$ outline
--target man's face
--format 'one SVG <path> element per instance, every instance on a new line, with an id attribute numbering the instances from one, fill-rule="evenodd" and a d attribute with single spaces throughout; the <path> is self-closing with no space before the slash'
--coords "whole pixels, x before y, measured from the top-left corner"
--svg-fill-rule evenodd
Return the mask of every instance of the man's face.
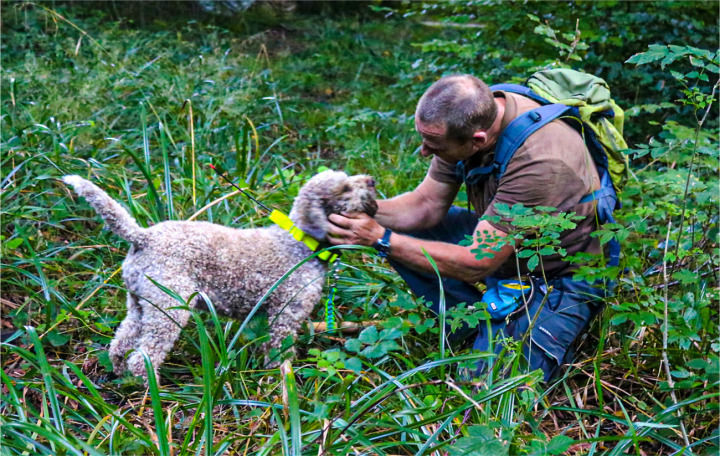
<path id="1" fill-rule="evenodd" d="M 446 137 L 446 128 L 423 124 L 416 120 L 416 129 L 422 138 L 422 144 L 420 154 L 424 157 L 428 157 L 434 155 L 450 163 L 456 163 L 466 159 L 473 155 L 477 151 L 472 138 L 465 141 L 457 141 Z"/>

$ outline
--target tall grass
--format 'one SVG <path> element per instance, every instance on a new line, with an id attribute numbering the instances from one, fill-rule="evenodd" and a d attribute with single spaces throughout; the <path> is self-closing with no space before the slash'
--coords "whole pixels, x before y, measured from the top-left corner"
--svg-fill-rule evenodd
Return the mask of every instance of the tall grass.
<path id="1" fill-rule="evenodd" d="M 403 21 L 385 22 L 365 17 L 305 18 L 241 34 L 200 21 L 179 20 L 161 30 L 143 29 L 93 8 L 54 10 L 39 5 L 3 3 L 2 106 L 0 137 L 2 152 L 2 389 L 0 425 L 2 454 L 295 454 L 332 455 L 361 454 L 641 454 L 641 448 L 681 450 L 674 437 L 677 409 L 703 416 L 711 413 L 718 394 L 710 393 L 667 407 L 641 379 L 633 384 L 637 407 L 627 410 L 627 394 L 614 380 L 628 374 L 605 361 L 619 352 L 632 355 L 632 346 L 601 346 L 598 355 L 576 365 L 552 385 L 541 385 L 539 373 L 523 373 L 512 356 L 489 377 L 471 382 L 465 372 L 488 355 L 445 346 L 443 333 L 387 265 L 361 252 L 344 255 L 336 307 L 344 320 L 384 320 L 384 327 L 347 335 L 306 332 L 297 342 L 300 358 L 279 370 L 265 370 L 255 352 L 266 326 L 262 319 L 221 320 L 214 311 L 196 314 L 156 379 L 142 380 L 112 375 L 106 348 L 124 312 L 124 288 L 117 272 L 128 245 L 102 228 L 96 215 L 56 180 L 69 172 L 89 177 L 126 205 L 142 225 L 192 217 L 236 227 L 267 225 L 263 210 L 239 196 L 221 198 L 231 191 L 216 179 L 206 164 L 217 164 L 266 204 L 286 211 L 299 186 L 322 166 L 375 175 L 381 194 L 394 195 L 412 188 L 423 177 L 428 163 L 418 159 L 411 115 L 424 83 L 410 85 L 403 77 L 422 52 L 409 44 L 437 32 Z M 711 430 L 702 430 L 689 449 L 697 453 L 713 445 Z"/>

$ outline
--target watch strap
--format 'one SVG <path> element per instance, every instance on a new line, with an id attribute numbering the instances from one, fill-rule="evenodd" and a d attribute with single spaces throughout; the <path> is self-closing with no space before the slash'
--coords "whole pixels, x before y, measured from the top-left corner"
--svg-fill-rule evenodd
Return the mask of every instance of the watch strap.
<path id="1" fill-rule="evenodd" d="M 378 254 L 381 258 L 386 258 L 390 252 L 391 245 L 390 244 L 390 238 L 392 234 L 392 230 L 386 227 L 383 237 L 379 239 L 371 246 L 377 250 Z"/>

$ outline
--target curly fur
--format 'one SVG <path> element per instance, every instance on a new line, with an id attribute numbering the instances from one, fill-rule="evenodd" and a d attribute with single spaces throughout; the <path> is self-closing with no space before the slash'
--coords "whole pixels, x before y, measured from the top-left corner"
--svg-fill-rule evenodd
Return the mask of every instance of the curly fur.
<path id="1" fill-rule="evenodd" d="M 157 286 L 154 281 L 173 291 L 186 300 L 198 292 L 204 292 L 219 314 L 240 319 L 247 315 L 271 286 L 292 267 L 311 254 L 310 250 L 279 227 L 252 229 L 234 229 L 205 222 L 167 221 L 148 228 L 141 228 L 125 209 L 94 184 L 78 176 L 70 175 L 62 178 L 99 213 L 112 231 L 130 242 L 132 246 L 123 264 L 123 277 L 127 287 L 127 316 L 119 327 L 109 349 L 115 372 L 119 374 L 128 369 L 135 375 L 146 376 L 144 361 L 138 349 L 144 350 L 149 356 L 156 371 L 174 345 L 190 316 L 189 312 L 178 307 L 179 303 Z M 325 239 L 328 223 L 327 214 L 343 212 L 366 212 L 372 216 L 377 209 L 373 179 L 364 175 L 349 177 L 343 172 L 325 171 L 315 176 L 301 188 L 289 216 L 300 229 L 319 240 Z M 266 354 L 273 348 L 280 349 L 282 341 L 290 334 L 294 337 L 321 297 L 323 277 L 328 265 L 316 259 L 305 263 L 286 279 L 264 303 L 270 320 L 270 337 L 264 348 Z M 195 297 L 189 306 L 207 308 L 202 298 Z"/>

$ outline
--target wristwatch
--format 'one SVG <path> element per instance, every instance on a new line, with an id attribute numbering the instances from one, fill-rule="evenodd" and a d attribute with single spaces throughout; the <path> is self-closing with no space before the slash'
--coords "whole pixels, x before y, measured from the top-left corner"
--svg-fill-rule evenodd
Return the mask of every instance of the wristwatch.
<path id="1" fill-rule="evenodd" d="M 386 258 L 390 252 L 391 247 L 390 238 L 393 231 L 386 227 L 383 237 L 378 240 L 371 246 L 377 250 L 378 254 L 381 258 Z"/>

